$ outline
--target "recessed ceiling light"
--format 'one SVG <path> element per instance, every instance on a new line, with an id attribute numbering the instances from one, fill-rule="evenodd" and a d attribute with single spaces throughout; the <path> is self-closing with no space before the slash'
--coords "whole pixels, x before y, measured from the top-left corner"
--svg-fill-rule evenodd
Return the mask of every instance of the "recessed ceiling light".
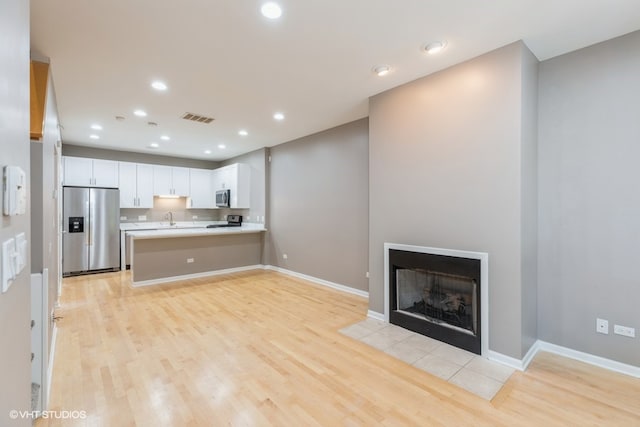
<path id="1" fill-rule="evenodd" d="M 390 67 L 387 65 L 379 65 L 373 68 L 373 72 L 379 76 L 383 76 L 389 73 L 390 71 Z"/>
<path id="2" fill-rule="evenodd" d="M 98 130 L 98 131 L 103 129 L 101 125 L 97 124 L 93 124 L 89 127 L 94 130 Z"/>
<path id="3" fill-rule="evenodd" d="M 159 147 L 159 144 L 155 142 L 152 142 L 149 144 L 149 148 L 154 148 L 154 149 Z"/>
<path id="4" fill-rule="evenodd" d="M 423 46 L 423 51 L 429 54 L 435 54 L 441 51 L 445 48 L 446 44 L 446 41 L 433 41 Z"/>
<path id="5" fill-rule="evenodd" d="M 147 113 L 143 110 L 135 110 L 133 114 L 139 117 L 146 117 L 147 115 Z"/>
<path id="6" fill-rule="evenodd" d="M 276 3 L 274 2 L 268 2 L 264 4 L 263 4 L 261 8 L 261 11 L 262 15 L 269 19 L 275 19 L 279 18 L 282 14 L 282 10 L 280 6 Z"/>
<path id="7" fill-rule="evenodd" d="M 242 136 L 246 136 L 248 135 L 248 131 L 247 131 L 243 129 L 238 131 L 238 135 Z"/>
<path id="8" fill-rule="evenodd" d="M 99 136 L 95 134 L 92 134 L 88 136 L 91 137 L 89 138 L 96 140 L 100 138 Z"/>
<path id="9" fill-rule="evenodd" d="M 285 117 L 283 113 L 279 112 L 278 112 L 273 115 L 273 117 L 274 119 L 280 121 L 284 120 Z"/>
<path id="10" fill-rule="evenodd" d="M 151 83 L 151 87 L 156 90 L 160 91 L 164 91 L 167 90 L 168 87 L 167 86 L 164 82 L 160 81 L 154 81 Z"/>
<path id="11" fill-rule="evenodd" d="M 205 150 L 204 153 L 207 154 L 211 154 L 211 150 Z"/>
<path id="12" fill-rule="evenodd" d="M 160 139 L 166 141 L 170 140 L 170 137 L 166 135 L 162 135 L 161 137 L 160 135 Z"/>
<path id="13" fill-rule="evenodd" d="M 225 149 L 226 147 L 227 146 L 223 144 L 219 144 L 218 147 L 220 149 Z"/>

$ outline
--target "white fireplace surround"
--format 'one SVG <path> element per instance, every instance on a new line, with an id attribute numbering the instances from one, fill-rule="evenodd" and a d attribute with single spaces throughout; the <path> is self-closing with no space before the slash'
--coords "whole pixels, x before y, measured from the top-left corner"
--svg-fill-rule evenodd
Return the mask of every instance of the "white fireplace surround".
<path id="1" fill-rule="evenodd" d="M 488 267 L 488 253 L 457 250 L 401 244 L 389 243 L 384 243 L 384 318 L 385 322 L 389 323 L 389 261 L 389 250 L 397 250 L 438 255 L 475 259 L 480 261 L 481 287 L 480 285 L 481 313 L 481 357 L 488 358 L 489 352 L 489 292 Z"/>

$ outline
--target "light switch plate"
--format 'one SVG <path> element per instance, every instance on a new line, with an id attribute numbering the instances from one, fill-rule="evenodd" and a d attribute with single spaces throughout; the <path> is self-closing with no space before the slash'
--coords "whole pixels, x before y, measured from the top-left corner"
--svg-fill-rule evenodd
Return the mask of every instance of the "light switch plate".
<path id="1" fill-rule="evenodd" d="M 15 276 L 19 275 L 25 267 L 27 262 L 27 242 L 26 238 L 25 233 L 19 233 L 15 238 L 15 252 L 16 256 L 15 259 Z"/>
<path id="2" fill-rule="evenodd" d="M 15 239 L 12 238 L 7 240 L 2 243 L 1 254 L 2 265 L 1 278 L 1 283 L 2 293 L 4 293 L 8 290 L 15 278 L 14 268 L 15 248 Z"/>

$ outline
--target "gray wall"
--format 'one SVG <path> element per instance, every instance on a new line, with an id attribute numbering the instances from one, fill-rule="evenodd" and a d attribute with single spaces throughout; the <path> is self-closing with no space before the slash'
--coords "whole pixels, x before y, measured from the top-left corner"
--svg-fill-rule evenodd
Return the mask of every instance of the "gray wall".
<path id="1" fill-rule="evenodd" d="M 521 119 L 521 209 L 522 293 L 521 297 L 522 327 L 521 355 L 524 356 L 538 338 L 537 324 L 537 299 L 538 273 L 537 269 L 538 241 L 538 142 L 537 128 L 538 122 L 538 60 L 526 47 L 522 52 L 522 86 Z"/>
<path id="2" fill-rule="evenodd" d="M 519 359 L 523 353 L 523 275 L 532 275 L 523 271 L 523 220 L 524 191 L 529 191 L 531 169 L 536 161 L 521 159 L 526 147 L 533 143 L 531 129 L 523 127 L 523 115 L 535 112 L 535 106 L 523 107 L 523 103 L 534 102 L 531 92 L 531 55 L 522 43 L 515 43 L 466 62 L 370 98 L 370 230 L 369 235 L 370 309 L 382 313 L 384 296 L 383 263 L 383 243 L 389 242 L 485 252 L 489 253 L 490 309 L 490 349 Z M 525 77 L 528 81 L 526 99 L 523 84 Z"/>
<path id="3" fill-rule="evenodd" d="M 62 152 L 64 156 L 80 157 L 120 161 L 177 166 L 194 168 L 211 169 L 219 167 L 219 162 L 157 155 L 141 153 L 102 149 L 68 144 L 63 144 L 62 148 Z"/>
<path id="4" fill-rule="evenodd" d="M 368 290 L 366 276 L 368 261 L 368 119 L 364 119 L 273 147 L 270 151 L 271 161 L 268 174 L 269 190 L 268 232 L 266 237 L 265 262 L 269 264 L 361 290 Z M 288 254 L 288 260 L 283 259 L 283 254 Z"/>
<path id="5" fill-rule="evenodd" d="M 30 115 L 29 96 L 29 2 L 21 0 L 3 0 L 0 4 L 0 26 L 3 40 L 0 44 L 0 67 L 1 71 L 0 96 L 0 167 L 11 165 L 19 166 L 24 170 L 30 187 L 29 140 L 29 119 Z M 0 294 L 0 355 L 2 362 L 0 366 L 0 426 L 30 426 L 32 422 L 28 418 L 12 420 L 9 416 L 9 410 L 30 410 L 30 273 L 31 269 L 29 260 L 26 267 L 6 294 Z M 0 243 L 21 232 L 25 232 L 29 240 L 30 216 L 29 210 L 25 215 L 9 217 L 0 215 Z"/>
<path id="6" fill-rule="evenodd" d="M 640 239 L 640 198 L 638 194 L 640 147 L 640 31 L 543 62 L 540 67 L 539 126 L 539 298 L 538 331 L 540 339 L 581 351 L 640 366 L 640 340 L 610 334 L 604 335 L 595 333 L 596 317 L 608 319 L 611 330 L 614 323 L 635 327 L 639 333 L 640 269 L 637 252 Z"/>

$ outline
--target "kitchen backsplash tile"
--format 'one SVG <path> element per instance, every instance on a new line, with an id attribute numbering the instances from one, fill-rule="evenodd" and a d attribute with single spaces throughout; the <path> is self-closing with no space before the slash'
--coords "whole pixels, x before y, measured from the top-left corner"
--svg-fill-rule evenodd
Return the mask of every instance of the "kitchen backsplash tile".
<path id="1" fill-rule="evenodd" d="M 143 221 L 138 220 L 139 216 L 146 215 L 146 222 L 160 222 L 166 220 L 165 215 L 170 211 L 172 212 L 174 221 L 216 221 L 225 220 L 227 215 L 232 213 L 245 216 L 249 213 L 249 209 L 227 209 L 223 208 L 217 209 L 186 209 L 187 198 L 183 197 L 179 198 L 162 198 L 154 197 L 154 209 L 120 209 L 120 216 L 128 219 L 121 219 L 120 223 L 134 222 L 138 223 Z M 197 215 L 197 220 L 192 217 Z"/>

